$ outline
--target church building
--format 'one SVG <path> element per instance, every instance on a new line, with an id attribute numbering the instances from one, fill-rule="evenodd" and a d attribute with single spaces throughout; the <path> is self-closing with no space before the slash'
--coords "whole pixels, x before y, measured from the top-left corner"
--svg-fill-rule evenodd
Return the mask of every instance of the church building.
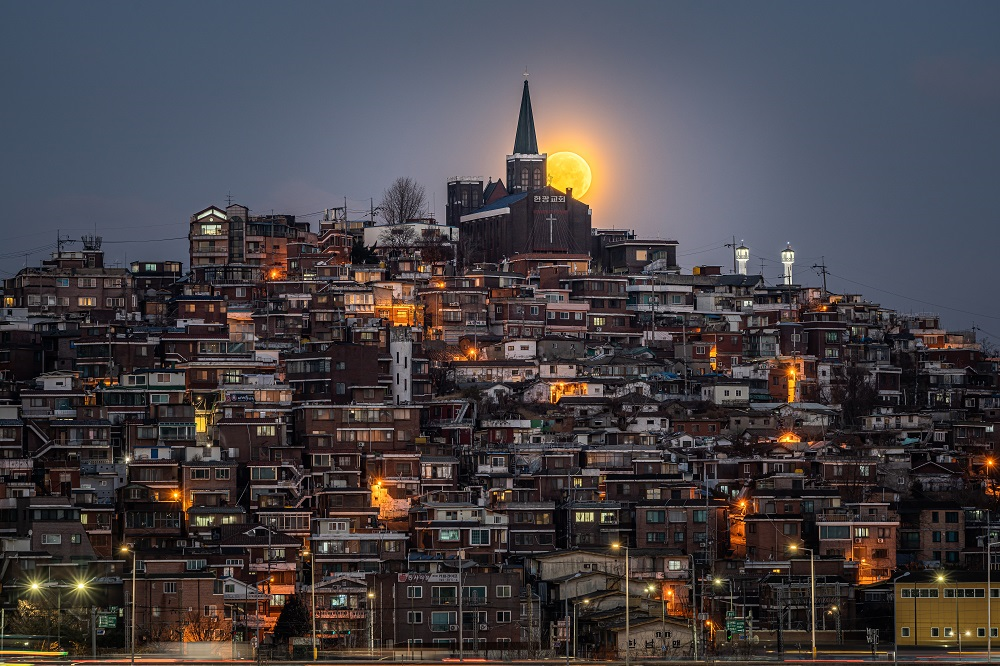
<path id="1" fill-rule="evenodd" d="M 548 183 L 546 166 L 547 154 L 539 152 L 528 85 L 525 79 L 512 154 L 506 156 L 506 187 L 503 180 L 491 181 L 484 187 L 481 180 L 456 177 L 448 181 L 447 222 L 460 227 L 461 259 L 466 266 L 477 263 L 497 263 L 515 256 L 529 254 L 558 255 L 585 255 L 589 253 L 592 220 L 590 206 L 574 198 L 571 187 L 562 192 L 553 188 Z"/>

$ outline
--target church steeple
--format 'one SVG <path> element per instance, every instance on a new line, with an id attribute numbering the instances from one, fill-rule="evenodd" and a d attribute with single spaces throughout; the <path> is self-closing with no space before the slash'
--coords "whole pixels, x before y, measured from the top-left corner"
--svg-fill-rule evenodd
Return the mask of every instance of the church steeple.
<path id="1" fill-rule="evenodd" d="M 538 149 L 529 90 L 528 81 L 525 79 L 523 88 L 522 97 L 514 145 L 513 154 L 538 154 Z"/>
<path id="2" fill-rule="evenodd" d="M 540 189 L 546 185 L 546 155 L 539 153 L 527 80 L 525 78 L 514 145 L 512 154 L 507 156 L 507 181 L 508 191 L 513 193 Z"/>

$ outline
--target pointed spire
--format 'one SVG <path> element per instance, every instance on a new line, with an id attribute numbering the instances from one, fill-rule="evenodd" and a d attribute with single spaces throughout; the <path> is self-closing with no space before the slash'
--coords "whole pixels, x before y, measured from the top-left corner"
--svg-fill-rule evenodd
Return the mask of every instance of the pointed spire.
<path id="1" fill-rule="evenodd" d="M 531 105 L 527 78 L 524 82 L 524 84 L 513 152 L 515 154 L 539 154 L 538 149 Z"/>

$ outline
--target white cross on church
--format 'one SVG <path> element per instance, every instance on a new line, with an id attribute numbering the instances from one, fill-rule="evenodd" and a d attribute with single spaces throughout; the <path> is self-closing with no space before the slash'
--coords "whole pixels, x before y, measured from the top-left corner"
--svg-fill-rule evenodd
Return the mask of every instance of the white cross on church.
<path id="1" fill-rule="evenodd" d="M 553 225 L 557 219 L 554 215 L 550 213 L 550 215 L 545 219 L 549 222 L 550 228 L 550 244 L 553 244 L 554 240 L 553 235 Z"/>

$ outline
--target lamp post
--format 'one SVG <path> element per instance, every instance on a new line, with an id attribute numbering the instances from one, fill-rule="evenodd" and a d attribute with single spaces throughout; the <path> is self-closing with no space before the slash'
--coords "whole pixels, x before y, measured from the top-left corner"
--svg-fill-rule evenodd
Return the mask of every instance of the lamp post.
<path id="1" fill-rule="evenodd" d="M 130 643 L 130 663 L 134 666 L 135 661 L 136 629 L 136 554 L 134 545 L 123 545 L 120 550 L 124 553 L 132 553 L 131 586 L 131 616 L 130 624 L 131 628 Z"/>
<path id="2" fill-rule="evenodd" d="M 661 586 L 660 590 L 661 602 L 661 655 L 664 655 L 666 650 L 665 645 L 665 606 L 666 596 L 664 591 Z M 651 585 L 646 588 L 651 593 L 656 590 L 655 586 Z"/>
<path id="3" fill-rule="evenodd" d="M 833 605 L 830 610 L 830 613 L 835 615 L 835 626 L 837 634 L 838 645 L 842 645 L 843 641 L 841 619 L 840 609 L 837 605 Z M 895 633 L 895 627 L 894 630 Z"/>
<path id="4" fill-rule="evenodd" d="M 630 642 L 630 600 L 629 581 L 630 577 L 629 566 L 629 546 L 616 543 L 611 546 L 614 550 L 623 549 L 625 556 L 625 600 L 626 604 L 625 645 L 625 666 L 630 666 L 630 654 L 629 650 Z"/>
<path id="5" fill-rule="evenodd" d="M 310 580 L 311 627 L 311 638 L 313 657 L 313 661 L 318 661 L 318 655 L 316 619 L 315 578 L 315 554 L 309 550 L 302 552 L 302 555 L 310 558 L 311 575 Z"/>
<path id="6" fill-rule="evenodd" d="M 992 566 L 991 549 L 1000 542 L 991 542 L 988 533 L 986 550 L 987 588 L 986 596 L 987 602 L 987 662 L 992 662 L 992 634 L 993 630 L 991 613 L 992 605 L 992 581 L 991 574 Z"/>
<path id="7" fill-rule="evenodd" d="M 698 619 L 697 586 L 696 588 L 697 579 L 694 556 L 690 553 L 688 556 L 691 575 L 692 603 L 692 636 L 693 658 L 696 662 L 698 659 L 698 632 L 699 634 Z"/>
<path id="8" fill-rule="evenodd" d="M 959 614 L 960 610 L 958 601 L 959 597 L 957 588 L 953 590 L 953 595 L 955 599 L 955 609 L 956 617 L 955 628 L 954 630 L 957 637 L 959 652 L 959 657 L 961 657 L 962 651 L 962 646 L 960 620 Z M 944 574 L 937 574 L 936 579 L 939 584 L 942 585 L 942 590 L 941 596 L 944 597 L 946 592 L 943 586 L 948 581 Z"/>
<path id="9" fill-rule="evenodd" d="M 810 590 L 811 648 L 811 654 L 814 661 L 817 657 L 816 634 L 815 601 L 815 585 L 816 581 L 815 574 L 815 563 L 814 550 L 806 547 L 795 544 L 791 544 L 788 548 L 794 552 L 801 550 L 808 551 L 810 559 Z"/>
<path id="10" fill-rule="evenodd" d="M 577 629 L 578 607 L 581 603 L 585 605 L 590 603 L 589 599 L 584 599 L 579 602 L 574 602 L 573 627 L 573 654 L 574 660 L 577 656 L 578 639 L 577 636 Z"/>
<path id="11" fill-rule="evenodd" d="M 373 657 L 374 651 L 374 616 L 373 612 L 375 595 L 374 591 L 370 591 L 367 593 L 368 603 L 368 612 L 369 646 L 369 655 Z"/>

